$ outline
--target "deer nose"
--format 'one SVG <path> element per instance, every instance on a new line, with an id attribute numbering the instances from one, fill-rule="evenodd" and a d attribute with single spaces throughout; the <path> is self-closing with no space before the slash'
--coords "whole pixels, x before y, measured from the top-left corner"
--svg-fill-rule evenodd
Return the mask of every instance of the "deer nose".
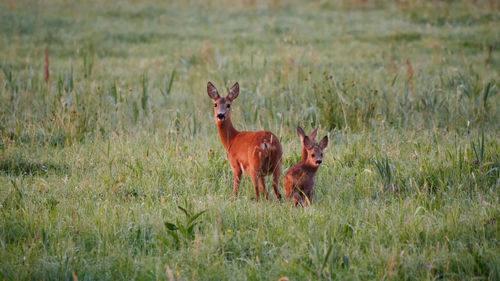
<path id="1" fill-rule="evenodd" d="M 219 113 L 218 115 L 217 113 L 217 118 L 221 120 L 224 120 L 225 119 L 225 115 L 221 113 Z"/>
<path id="2" fill-rule="evenodd" d="M 322 161 L 323 160 L 319 159 L 316 161 L 316 165 L 317 163 L 318 165 L 322 163 Z"/>

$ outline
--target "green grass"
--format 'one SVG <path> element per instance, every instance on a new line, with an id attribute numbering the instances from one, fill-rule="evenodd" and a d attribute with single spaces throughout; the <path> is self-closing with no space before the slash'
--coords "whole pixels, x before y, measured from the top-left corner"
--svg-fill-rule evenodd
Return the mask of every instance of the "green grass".
<path id="1" fill-rule="evenodd" d="M 201 280 L 276 280 L 284 276 L 292 280 L 500 280 L 500 188 L 500 40 L 500 8 L 495 1 L 275 1 L 195 1 L 180 1 L 1 1 L 0 11 L 0 278 L 7 280 L 120 280 Z M 237 199 L 232 201 L 232 173 L 214 124 L 212 104 L 206 92 L 206 81 L 211 81 L 224 93 L 237 80 L 242 90 L 233 107 L 233 121 L 239 130 L 270 130 L 280 138 L 284 151 L 283 171 L 300 161 L 301 149 L 295 126 L 300 125 L 308 132 L 319 125 L 319 137 L 329 133 L 330 143 L 318 174 L 314 204 L 308 208 L 294 208 L 291 203 L 256 202 L 250 178 L 245 175 Z M 48 53 L 50 77 L 45 82 L 45 49 Z"/>

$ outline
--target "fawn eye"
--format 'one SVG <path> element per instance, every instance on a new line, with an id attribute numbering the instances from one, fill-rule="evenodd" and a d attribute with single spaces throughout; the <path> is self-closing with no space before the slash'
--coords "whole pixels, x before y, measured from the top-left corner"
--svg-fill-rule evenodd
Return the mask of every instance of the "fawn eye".
<path id="1" fill-rule="evenodd" d="M 227 108 L 230 108 L 230 104 L 227 104 Z"/>
<path id="2" fill-rule="evenodd" d="M 323 157 L 323 153 L 321 153 L 321 157 Z"/>
<path id="3" fill-rule="evenodd" d="M 214 104 L 214 107 L 217 107 L 217 104 Z"/>
<path id="4" fill-rule="evenodd" d="M 312 154 L 312 157 L 315 158 L 315 154 Z"/>

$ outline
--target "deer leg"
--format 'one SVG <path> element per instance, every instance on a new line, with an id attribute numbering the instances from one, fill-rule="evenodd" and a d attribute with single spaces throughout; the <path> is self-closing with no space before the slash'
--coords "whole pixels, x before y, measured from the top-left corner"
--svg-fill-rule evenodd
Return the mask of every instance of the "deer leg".
<path id="1" fill-rule="evenodd" d="M 273 174 L 273 182 L 272 184 L 275 195 L 279 202 L 281 202 L 281 195 L 279 191 L 279 186 L 278 186 L 281 173 L 281 163 L 279 163 L 279 165 L 274 169 Z"/>
<path id="2" fill-rule="evenodd" d="M 298 194 L 297 193 L 294 197 L 295 204 L 294 204 L 296 208 L 300 203 L 300 195 Z"/>
<path id="3" fill-rule="evenodd" d="M 234 167 L 233 168 L 233 199 L 235 199 L 237 195 L 241 179 L 242 173 L 242 172 L 241 168 L 237 165 Z"/>
<path id="4" fill-rule="evenodd" d="M 303 203 L 305 207 L 308 207 L 311 202 L 310 203 L 309 197 L 305 196 L 304 197 Z"/>
<path id="5" fill-rule="evenodd" d="M 265 185 L 265 178 L 264 176 L 260 176 L 259 178 L 258 176 L 259 186 L 260 184 L 262 194 L 265 196 L 266 200 L 269 200 L 269 198 Z"/>
<path id="6" fill-rule="evenodd" d="M 251 171 L 250 174 L 250 176 L 252 180 L 254 187 L 254 188 L 256 195 L 256 200 L 259 201 L 260 199 L 258 184 L 258 177 L 255 171 Z"/>
<path id="7" fill-rule="evenodd" d="M 293 193 L 293 188 L 291 180 L 288 176 L 289 175 L 285 175 L 284 179 L 283 180 L 283 184 L 285 191 L 286 199 L 290 201 L 292 201 Z"/>
<path id="8" fill-rule="evenodd" d="M 314 195 L 314 191 L 310 191 L 306 193 L 307 198 L 306 202 L 306 206 L 309 206 L 307 205 L 312 204 L 313 197 Z"/>

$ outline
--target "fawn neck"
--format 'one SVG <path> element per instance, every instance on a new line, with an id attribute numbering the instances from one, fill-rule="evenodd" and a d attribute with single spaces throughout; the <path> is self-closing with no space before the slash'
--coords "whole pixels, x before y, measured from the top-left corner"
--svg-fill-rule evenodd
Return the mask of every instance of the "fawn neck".
<path id="1" fill-rule="evenodd" d="M 217 122 L 217 125 L 220 138 L 223 145 L 226 151 L 228 150 L 231 142 L 239 132 L 234 128 L 230 118 L 227 118 L 227 119 L 221 122 Z"/>
<path id="2" fill-rule="evenodd" d="M 319 167 L 320 166 L 313 166 L 306 162 L 307 159 L 303 159 L 299 164 L 301 164 L 301 169 L 307 173 L 314 177 L 315 174 Z M 307 156 L 307 151 L 306 154 Z"/>

